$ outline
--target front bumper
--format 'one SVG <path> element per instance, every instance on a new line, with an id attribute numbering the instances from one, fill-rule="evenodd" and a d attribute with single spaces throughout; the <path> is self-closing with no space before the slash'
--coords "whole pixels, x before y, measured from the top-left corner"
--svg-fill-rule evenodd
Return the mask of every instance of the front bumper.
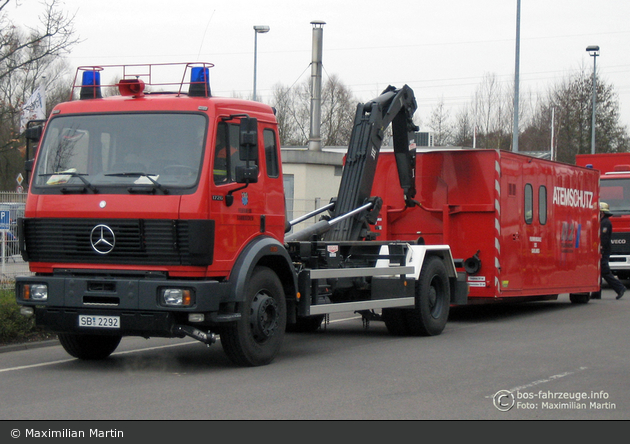
<path id="1" fill-rule="evenodd" d="M 231 319 L 229 313 L 219 314 L 222 310 L 226 312 L 226 303 L 230 301 L 230 285 L 219 281 L 175 280 L 148 278 L 137 278 L 90 276 L 63 276 L 39 276 L 17 277 L 16 282 L 16 298 L 19 305 L 33 307 L 37 325 L 45 326 L 55 332 L 114 334 L 125 336 L 151 336 L 170 337 L 181 336 L 178 325 L 212 326 Z M 162 289 L 175 287 L 189 290 L 195 296 L 192 305 L 185 307 L 167 306 L 160 297 Z M 79 327 L 79 315 L 108 316 L 120 316 L 119 328 L 101 328 Z M 24 299 L 22 290 L 26 284 L 45 284 L 48 288 L 48 297 L 45 301 Z M 189 321 L 190 314 L 203 314 L 203 320 L 194 323 Z"/>
<path id="2" fill-rule="evenodd" d="M 626 255 L 611 255 L 609 258 L 609 264 L 612 269 L 616 269 L 621 270 L 630 271 L 630 256 Z"/>
<path id="3" fill-rule="evenodd" d="M 175 326 L 179 324 L 177 315 L 172 313 L 138 312 L 122 312 L 115 310 L 106 311 L 102 310 L 95 310 L 36 307 L 35 312 L 35 321 L 37 325 L 45 326 L 52 331 L 60 333 L 81 333 L 105 335 L 137 336 L 150 337 L 174 337 L 178 336 Z M 100 328 L 80 327 L 78 320 L 80 314 L 120 316 L 120 328 Z"/>

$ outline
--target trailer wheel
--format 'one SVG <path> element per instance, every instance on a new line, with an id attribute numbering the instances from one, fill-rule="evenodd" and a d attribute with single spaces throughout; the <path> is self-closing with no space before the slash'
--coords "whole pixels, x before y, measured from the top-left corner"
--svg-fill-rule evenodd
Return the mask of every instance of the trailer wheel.
<path id="1" fill-rule="evenodd" d="M 280 280 L 272 270 L 266 267 L 256 267 L 246 287 L 245 300 L 237 305 L 241 316 L 239 320 L 222 329 L 220 335 L 222 347 L 231 361 L 238 365 L 245 366 L 257 366 L 269 364 L 274 358 L 280 348 L 283 341 L 286 324 L 286 300 Z"/>
<path id="2" fill-rule="evenodd" d="M 409 310 L 397 308 L 384 308 L 382 311 L 382 318 L 389 333 L 393 335 L 402 336 L 410 334 L 410 330 L 408 326 L 407 319 L 407 313 Z"/>
<path id="3" fill-rule="evenodd" d="M 121 340 L 121 336 L 97 335 L 61 333 L 58 336 L 59 341 L 68 354 L 76 358 L 84 360 L 99 360 L 107 358 L 110 354 L 114 352 Z"/>
<path id="4" fill-rule="evenodd" d="M 423 266 L 419 280 L 416 284 L 416 304 L 415 308 L 406 312 L 407 322 L 410 335 L 431 336 L 441 334 L 447 323 L 450 307 L 450 285 L 445 265 L 440 258 L 434 256 L 427 259 Z"/>
<path id="5" fill-rule="evenodd" d="M 590 293 L 579 293 L 575 294 L 570 294 L 569 297 L 570 297 L 570 301 L 575 304 L 585 304 L 589 302 L 590 298 Z"/>

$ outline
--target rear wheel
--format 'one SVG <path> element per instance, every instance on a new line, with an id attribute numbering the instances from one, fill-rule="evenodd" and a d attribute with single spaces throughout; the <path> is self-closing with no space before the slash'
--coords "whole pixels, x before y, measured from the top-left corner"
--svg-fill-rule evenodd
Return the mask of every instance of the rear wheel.
<path id="1" fill-rule="evenodd" d="M 307 333 L 311 333 L 317 331 L 320 327 L 326 315 L 315 315 L 317 316 L 302 317 L 298 317 L 296 323 L 291 324 L 287 324 L 286 331 L 291 332 Z"/>
<path id="2" fill-rule="evenodd" d="M 231 361 L 238 365 L 245 366 L 257 366 L 269 364 L 274 358 L 280 348 L 283 341 L 286 324 L 286 300 L 280 280 L 272 270 L 266 267 L 256 267 L 246 287 L 244 301 L 238 304 L 238 312 L 242 315 L 239 320 L 222 329 L 220 335 L 222 347 Z"/>
<path id="3" fill-rule="evenodd" d="M 402 336 L 410 334 L 410 330 L 408 326 L 407 319 L 407 314 L 409 311 L 408 309 L 392 308 L 384 308 L 382 311 L 382 318 L 388 331 L 393 335 Z"/>
<path id="4" fill-rule="evenodd" d="M 110 354 L 114 352 L 121 340 L 121 336 L 79 334 L 61 333 L 58 336 L 59 341 L 68 354 L 76 358 L 84 360 L 99 360 L 107 358 Z"/>
<path id="5" fill-rule="evenodd" d="M 431 336 L 441 334 L 447 323 L 450 307 L 450 286 L 446 268 L 442 260 L 438 257 L 429 257 L 424 264 L 421 272 L 419 281 L 416 284 L 416 305 L 414 309 L 406 311 L 406 317 L 409 334 L 425 336 Z"/>

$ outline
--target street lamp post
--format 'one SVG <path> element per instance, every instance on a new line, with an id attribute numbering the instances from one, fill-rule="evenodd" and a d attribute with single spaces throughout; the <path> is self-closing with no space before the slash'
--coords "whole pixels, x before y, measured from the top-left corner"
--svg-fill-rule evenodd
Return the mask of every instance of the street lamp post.
<path id="1" fill-rule="evenodd" d="M 596 120 L 596 59 L 599 54 L 600 47 L 595 45 L 593 46 L 587 46 L 586 51 L 593 57 L 594 61 L 594 65 L 592 83 L 592 109 L 591 148 L 591 154 L 595 154 L 595 142 Z"/>
<path id="2" fill-rule="evenodd" d="M 521 1 L 517 0 L 517 12 L 516 35 L 515 65 L 514 95 L 513 118 L 513 136 L 512 149 L 515 153 L 519 151 L 518 143 L 519 139 L 519 94 L 520 82 L 519 78 L 520 74 L 520 21 Z"/>
<path id="3" fill-rule="evenodd" d="M 256 89 L 257 77 L 257 35 L 260 33 L 265 33 L 270 30 L 270 26 L 258 25 L 254 25 L 253 28 L 255 32 L 254 58 L 254 67 L 253 90 L 253 100 L 256 101 L 257 99 Z"/>

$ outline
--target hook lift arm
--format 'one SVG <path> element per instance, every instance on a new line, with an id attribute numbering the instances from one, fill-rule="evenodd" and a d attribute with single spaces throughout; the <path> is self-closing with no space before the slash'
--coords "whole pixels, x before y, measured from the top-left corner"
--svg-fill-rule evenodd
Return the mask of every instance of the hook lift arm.
<path id="1" fill-rule="evenodd" d="M 387 127 L 392 124 L 394 149 L 400 184 L 405 196 L 406 206 L 415 206 L 414 152 L 409 149 L 410 134 L 418 129 L 413 122 L 413 114 L 417 107 L 413 90 L 405 84 L 400 90 L 390 86 L 378 97 L 364 104 L 358 105 L 338 194 L 331 215 L 331 221 L 323 220 L 311 227 L 285 237 L 286 241 L 310 240 L 315 236 L 322 236 L 325 241 L 354 241 L 370 237 L 368 223 L 375 223 L 382 203 L 380 198 L 370 196 L 374 180 L 378 157 Z"/>

